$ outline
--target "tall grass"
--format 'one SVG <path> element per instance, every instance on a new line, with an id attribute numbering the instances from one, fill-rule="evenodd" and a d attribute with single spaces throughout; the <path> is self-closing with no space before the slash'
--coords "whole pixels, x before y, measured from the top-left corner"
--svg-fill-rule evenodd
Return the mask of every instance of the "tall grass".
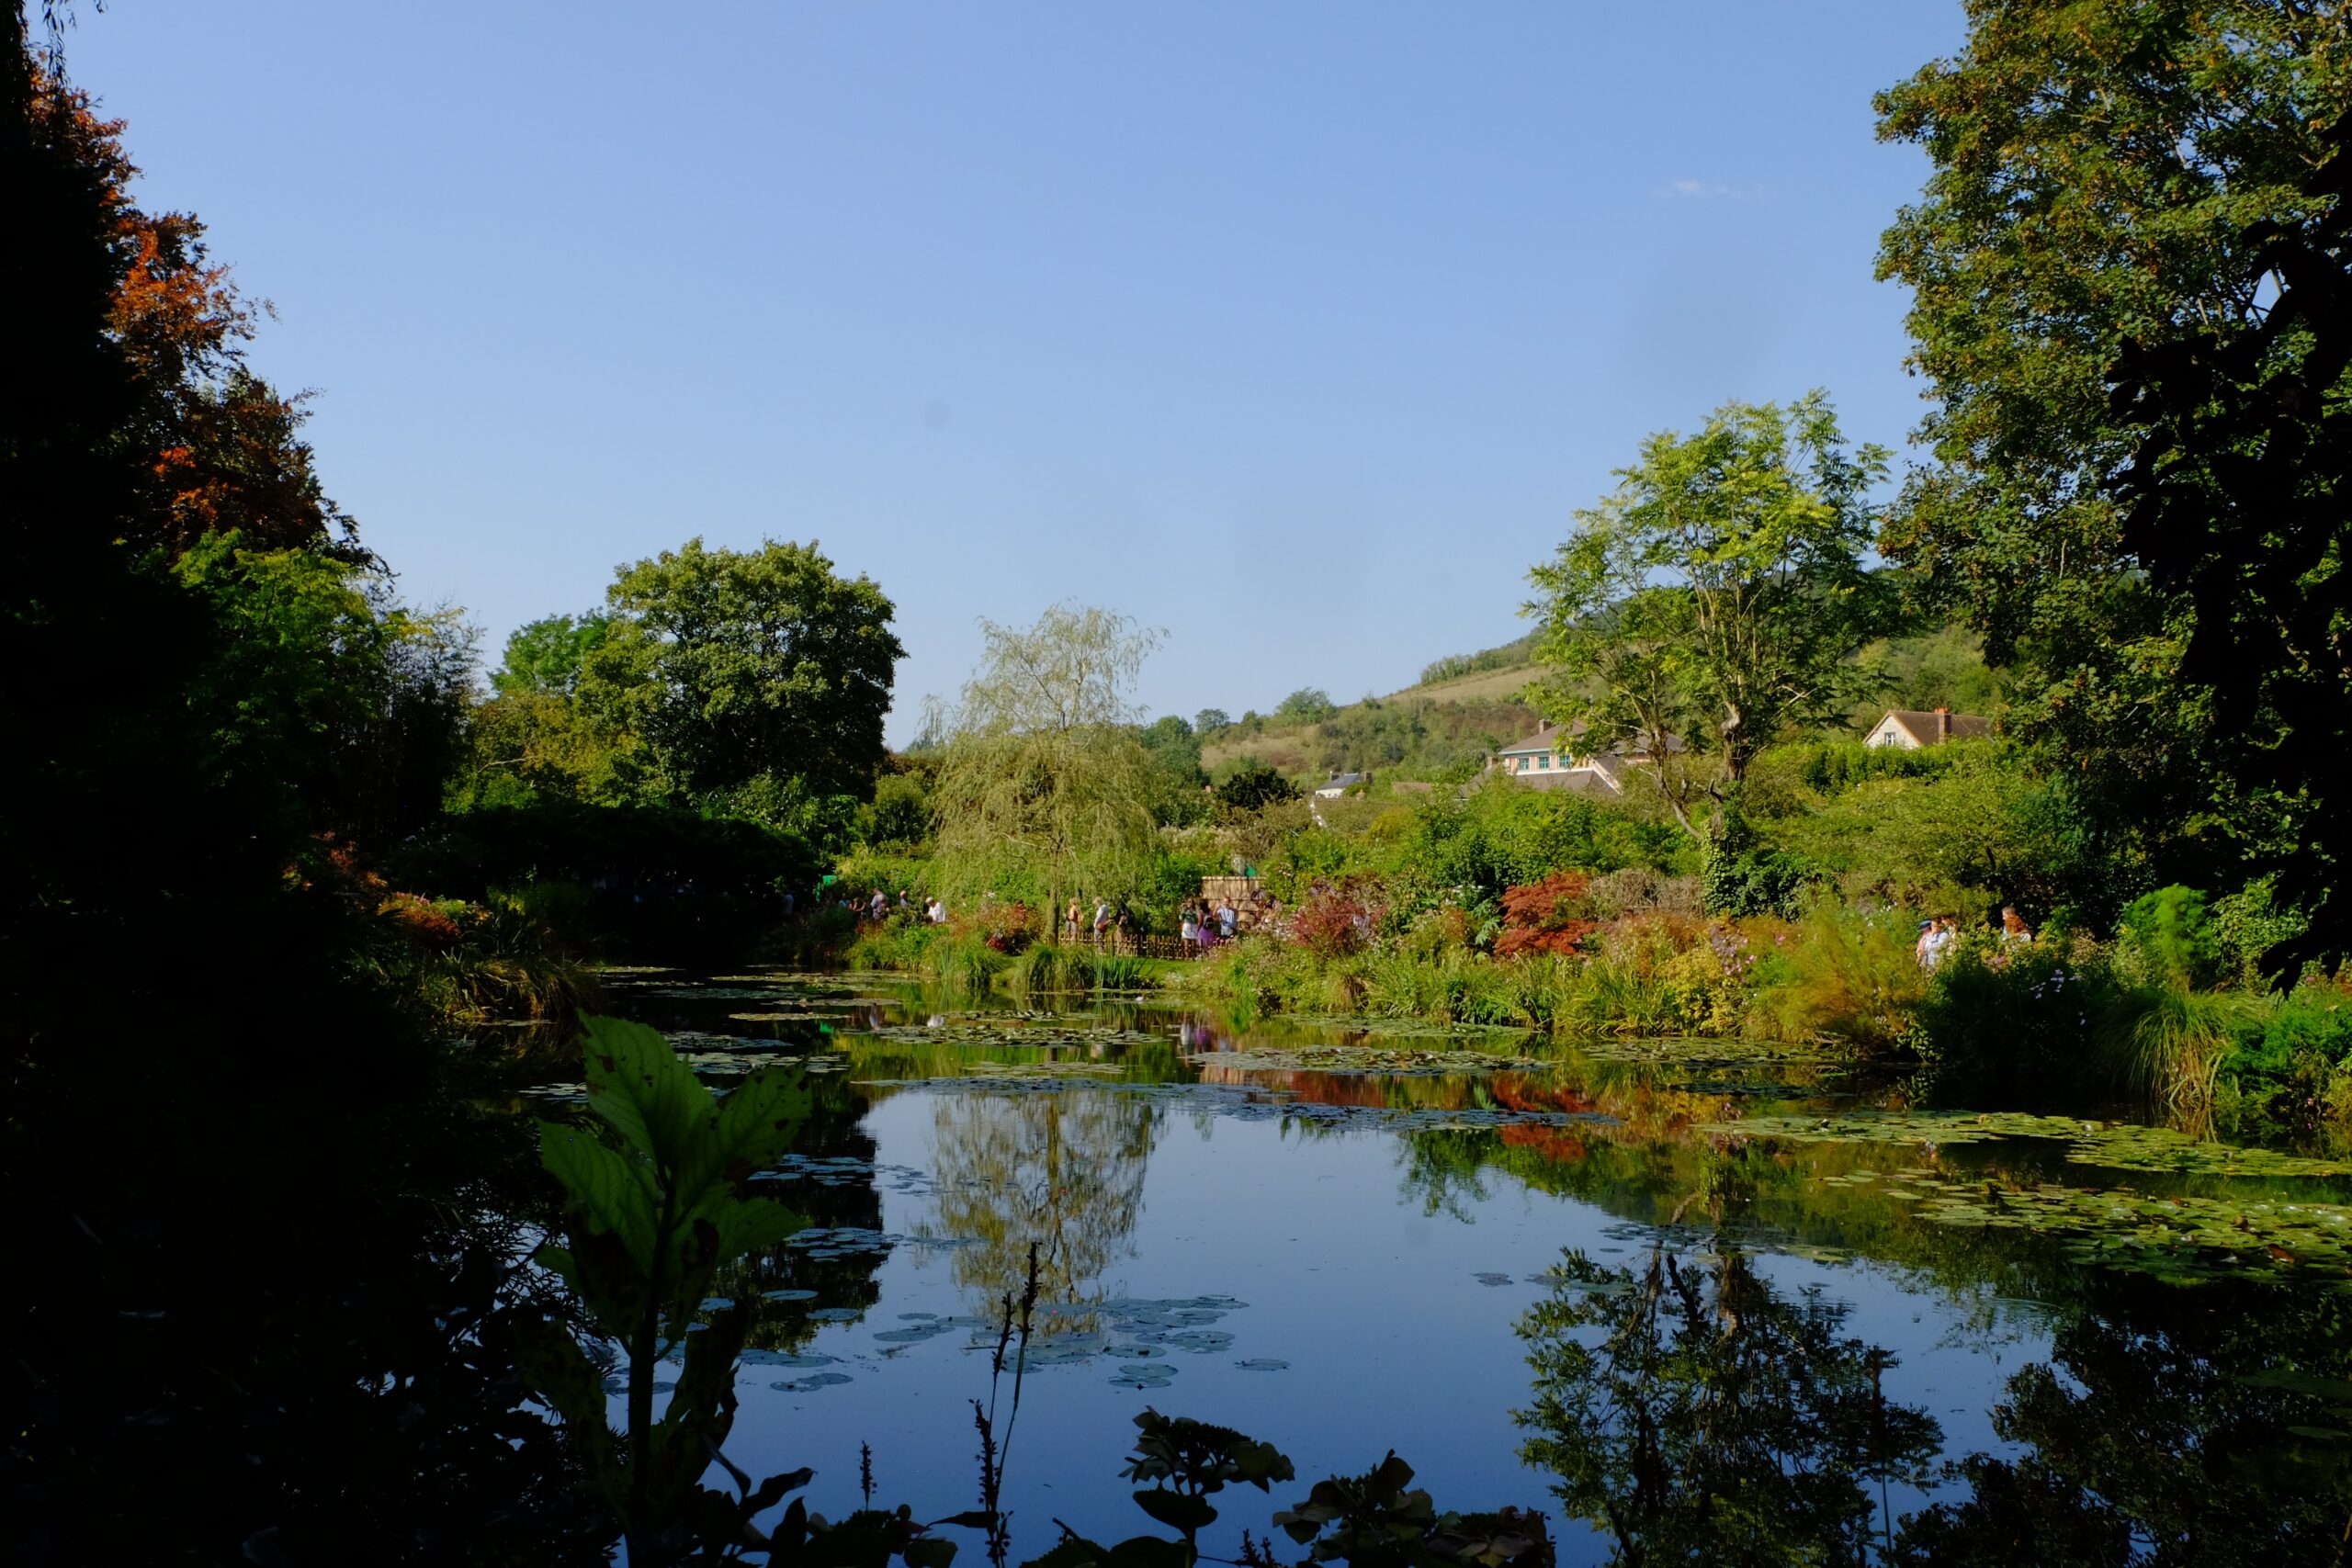
<path id="1" fill-rule="evenodd" d="M 1009 963 L 1002 971 L 1003 984 L 1016 995 L 1080 993 L 1097 990 L 1142 988 L 1149 983 L 1144 961 L 1131 955 L 1100 953 L 1084 946 L 1069 946 L 1053 942 L 1040 942 L 1030 946 Z"/>
<path id="2" fill-rule="evenodd" d="M 1910 1032 L 1916 1010 L 1928 992 L 1928 980 L 1916 955 L 1917 925 L 1900 910 L 1865 914 L 1847 907 L 1824 905 L 1810 912 L 1777 953 L 1772 983 L 1759 987 L 1754 998 L 1752 1021 L 1758 1032 L 1786 1040 L 1833 1040 L 1862 1054 L 1884 1052 L 1900 1045 Z"/>
<path id="3" fill-rule="evenodd" d="M 2114 992 L 2095 1029 L 2094 1039 L 2118 1086 L 2191 1131 L 2210 1131 L 2222 1061 L 2242 1034 L 2258 1030 L 2270 999 L 2234 992 L 2198 992 L 2166 983 L 2126 987 Z"/>

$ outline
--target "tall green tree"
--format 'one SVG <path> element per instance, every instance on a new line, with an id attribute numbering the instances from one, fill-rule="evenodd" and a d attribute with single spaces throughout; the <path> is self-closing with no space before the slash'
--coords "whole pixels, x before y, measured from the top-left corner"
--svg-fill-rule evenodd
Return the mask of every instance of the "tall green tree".
<path id="1" fill-rule="evenodd" d="M 769 541 L 754 551 L 711 549 L 699 539 L 623 569 L 607 593 L 611 622 L 601 641 L 586 652 L 578 681 L 579 700 L 600 721 L 642 735 L 656 764 L 678 792 L 696 798 L 730 797 L 770 816 L 812 801 L 868 799 L 883 750 L 882 728 L 902 647 L 890 628 L 894 606 L 869 578 L 842 578 L 817 546 Z"/>
<path id="2" fill-rule="evenodd" d="M 1852 656 L 1888 625 L 1891 595 L 1864 562 L 1878 518 L 1866 492 L 1884 474 L 1887 455 L 1875 446 L 1849 449 L 1826 395 L 1815 391 L 1789 405 L 1726 403 L 1692 436 L 1667 431 L 1648 437 L 1614 493 L 1577 514 L 1577 528 L 1552 560 L 1533 568 L 1538 659 L 1550 667 L 1542 701 L 1557 719 L 1582 726 L 1582 745 L 1640 751 L 1683 827 L 1701 834 L 1694 811 L 1705 797 L 1734 805 L 1753 760 L 1793 726 L 1838 720 L 1859 678 Z"/>
<path id="3" fill-rule="evenodd" d="M 2309 190 L 2330 205 L 2310 222 L 2258 224 L 2255 262 L 2278 281 L 2278 293 L 2259 324 L 2245 332 L 2196 333 L 2155 345 L 2127 344 L 2120 367 L 2116 408 L 2144 427 L 2131 464 L 2114 486 L 2126 506 L 2122 538 L 2157 589 L 2178 596 L 2190 629 L 2178 663 L 2181 676 L 2212 694 L 2208 750 L 2225 784 L 2228 819 L 2274 824 L 2258 839 L 2240 834 L 2243 859 L 2316 919 L 2311 931 L 2321 945 L 2340 944 L 2352 931 L 2335 885 L 2347 856 L 2346 807 L 2352 805 L 2352 114 L 2335 126 L 2335 151 Z"/>
<path id="4" fill-rule="evenodd" d="M 1045 893 L 1048 908 L 1057 909 L 1068 894 L 1127 892 L 1135 884 L 1152 847 L 1154 766 L 1133 728 L 1139 715 L 1129 693 L 1159 636 L 1100 608 L 1056 605 L 1027 629 L 982 622 L 985 648 L 981 664 L 963 690 L 933 791 L 940 857 L 954 887 L 967 894 L 1023 883 Z"/>
<path id="5" fill-rule="evenodd" d="M 2206 745 L 2216 715 L 2211 686 L 2181 678 L 2193 611 L 2127 541 L 2111 477 L 2128 461 L 2150 412 L 2111 402 L 2108 386 L 2127 342 L 2152 348 L 2194 336 L 2224 343 L 2258 329 L 2274 291 L 2257 226 L 2303 224 L 2327 205 L 2312 182 L 2352 86 L 2352 42 L 2342 8 L 2285 0 L 1969 0 L 1965 47 L 1878 96 L 1881 137 L 1919 144 L 1934 165 L 1921 200 L 1903 210 L 1883 242 L 1879 272 L 1912 289 L 1910 366 L 1926 379 L 1931 405 L 1918 434 L 1937 462 L 1913 478 L 1883 537 L 1885 553 L 1984 636 L 1987 659 L 2008 668 L 2007 727 L 2075 777 L 2109 821 L 2135 824 L 2212 868 L 2235 863 L 2247 835 L 2276 840 L 2289 827 L 2256 804 L 2231 799 L 2230 770 Z"/>
<path id="6" fill-rule="evenodd" d="M 493 689 L 502 694 L 526 692 L 571 695 L 576 689 L 589 656 L 605 642 L 613 620 L 609 613 L 594 609 L 580 615 L 560 615 L 536 620 L 509 634 L 501 668 L 490 676 Z"/>
<path id="7" fill-rule="evenodd" d="M 1181 826 L 1197 822 L 1210 816 L 1215 801 L 1205 789 L 1209 780 L 1201 764 L 1202 740 L 1191 723 L 1177 716 L 1166 716 L 1141 728 L 1137 738 L 1150 758 L 1153 773 L 1151 808 L 1156 822 L 1163 826 Z"/>

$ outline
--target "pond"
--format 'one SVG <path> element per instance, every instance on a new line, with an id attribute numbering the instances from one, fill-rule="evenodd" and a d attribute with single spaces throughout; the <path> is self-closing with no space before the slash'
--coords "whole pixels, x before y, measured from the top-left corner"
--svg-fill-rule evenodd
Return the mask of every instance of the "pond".
<path id="1" fill-rule="evenodd" d="M 1611 1517 L 1656 1556 L 1837 1562 L 1897 1546 L 1925 1561 L 1969 1561 L 2001 1540 L 2044 1541 L 2053 1561 L 2331 1561 L 2352 1526 L 2352 1351 L 2341 1331 L 2352 1275 L 2352 1176 L 2331 1163 L 2217 1148 L 2132 1122 L 1901 1111 L 1898 1086 L 1852 1077 L 1804 1053 L 1718 1042 L 1637 1042 L 1571 1050 L 1515 1033 L 1327 1021 L 1229 1021 L 1131 998 L 1025 1001 L 922 991 L 891 976 L 652 973 L 614 976 L 611 1010 L 662 1029 L 715 1088 L 773 1060 L 805 1062 L 820 1104 L 792 1156 L 756 1179 L 810 1225 L 755 1265 L 760 1306 L 728 1455 L 754 1476 L 810 1465 L 809 1506 L 835 1517 L 857 1506 L 864 1455 L 879 1497 L 936 1518 L 978 1506 L 976 1401 L 990 1399 L 990 1350 L 1035 1248 L 1040 1303 L 1004 1474 L 1015 1562 L 1051 1546 L 1060 1525 L 1110 1541 L 1150 1529 L 1117 1476 L 1144 1408 L 1234 1427 L 1288 1453 L 1299 1478 L 1269 1497 L 1227 1492 L 1205 1549 L 1226 1556 L 1322 1475 L 1364 1472 L 1394 1448 L 1444 1509 L 1544 1508 L 1566 1563 L 1609 1562 L 1616 1537 L 1573 1516 Z M 577 1085 L 549 1084 L 542 1103 L 573 1102 Z"/>

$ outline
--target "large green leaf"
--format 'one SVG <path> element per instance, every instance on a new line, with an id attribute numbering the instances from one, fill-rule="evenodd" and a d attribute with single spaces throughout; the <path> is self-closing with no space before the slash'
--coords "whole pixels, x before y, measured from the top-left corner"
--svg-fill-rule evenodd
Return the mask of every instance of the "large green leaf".
<path id="1" fill-rule="evenodd" d="M 653 1171 L 641 1160 L 634 1160 L 603 1145 L 588 1128 L 542 1121 L 538 1127 L 543 1165 L 565 1186 L 571 1203 L 594 1230 L 616 1236 L 641 1271 L 652 1272 L 658 1220 L 659 1200 Z"/>
<path id="2" fill-rule="evenodd" d="M 691 1209 L 699 1206 L 707 1190 L 732 1183 L 751 1169 L 771 1163 L 786 1152 L 811 1106 L 797 1068 L 770 1067 L 751 1076 L 728 1093 L 718 1104 L 714 1117 L 684 1144 L 675 1176 L 681 1203 Z"/>
<path id="3" fill-rule="evenodd" d="M 650 1027 L 625 1021 L 582 1014 L 585 1077 L 591 1107 L 662 1169 L 677 1168 L 696 1131 L 707 1125 L 715 1112 L 711 1094 L 679 1059 L 666 1039 Z"/>

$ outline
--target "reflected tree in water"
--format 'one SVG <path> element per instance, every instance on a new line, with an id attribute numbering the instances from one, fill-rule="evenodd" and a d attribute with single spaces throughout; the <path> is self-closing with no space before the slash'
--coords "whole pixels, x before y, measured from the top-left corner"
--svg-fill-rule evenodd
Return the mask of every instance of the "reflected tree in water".
<path id="1" fill-rule="evenodd" d="M 2155 1289 L 2122 1275 L 2096 1282 L 2086 1309 L 2058 1330 L 2050 1359 L 2013 1373 L 1994 1416 L 1997 1435 L 2030 1450 L 2018 1458 L 1975 1454 L 1954 1467 L 1971 1483 L 1971 1497 L 1928 1509 L 1904 1524 L 1896 1556 L 1911 1564 L 2049 1564 L 2052 1568 L 2121 1568 L 2253 1564 L 2281 1568 L 2352 1562 L 2352 1337 L 2341 1295 L 2257 1285 Z"/>
<path id="2" fill-rule="evenodd" d="M 934 1100 L 936 1224 L 941 1235 L 977 1237 L 986 1245 L 957 1249 L 953 1258 L 957 1282 L 991 1303 L 1023 1288 L 1028 1245 L 1036 1242 L 1045 1299 L 1073 1301 L 1127 1249 L 1141 1210 L 1146 1167 L 1160 1128 L 1162 1108 L 1138 1098 L 1089 1089 L 1051 1093 L 942 1095 Z"/>
<path id="3" fill-rule="evenodd" d="M 1885 1400 L 1879 1384 L 1890 1355 L 1842 1332 L 1849 1309 L 1811 1292 L 1783 1297 L 1757 1275 L 1742 1255 L 1727 1247 L 1702 1258 L 1656 1251 L 1640 1269 L 1608 1269 L 1571 1251 L 1555 1271 L 1555 1291 L 1520 1323 L 1535 1374 L 1532 1407 L 1514 1413 L 1530 1436 L 1521 1458 L 1559 1476 L 1555 1491 L 1568 1511 L 1611 1534 L 1612 1562 L 1858 1563 L 1892 1534 L 1887 1487 L 1926 1480 L 1941 1432 L 1926 1413 Z"/>

